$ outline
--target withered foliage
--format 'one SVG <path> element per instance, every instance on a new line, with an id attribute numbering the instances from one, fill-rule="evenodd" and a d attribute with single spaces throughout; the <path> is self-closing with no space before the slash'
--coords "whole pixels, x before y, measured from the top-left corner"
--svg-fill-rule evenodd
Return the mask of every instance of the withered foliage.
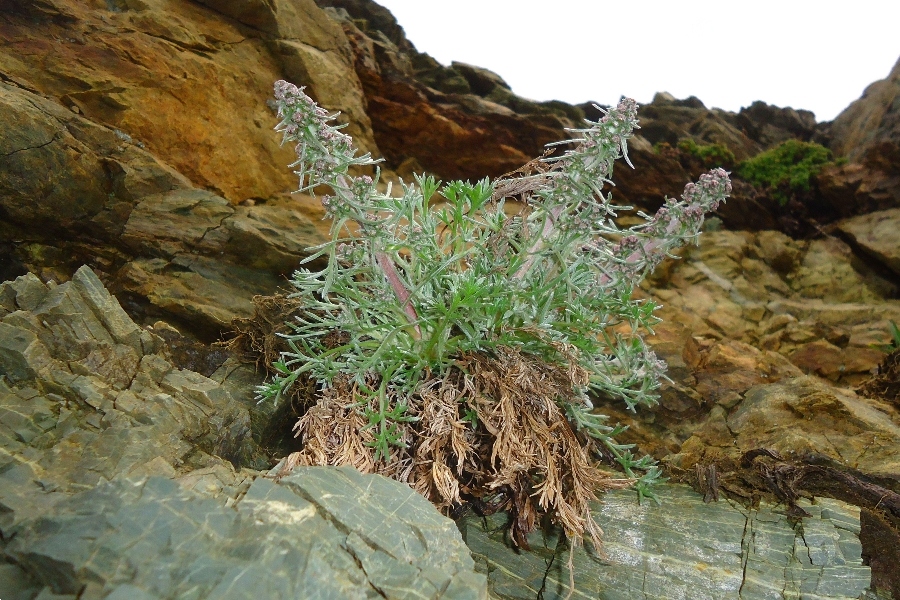
<path id="1" fill-rule="evenodd" d="M 255 363 L 258 370 L 262 367 L 268 371 L 286 347 L 278 334 L 290 332 L 289 323 L 302 305 L 302 301 L 282 294 L 278 294 L 271 296 L 253 296 L 254 314 L 251 318 L 236 318 L 231 322 L 233 337 L 221 344 L 246 361 Z"/>
<path id="2" fill-rule="evenodd" d="M 886 356 L 878 367 L 876 374 L 862 384 L 858 391 L 867 397 L 883 399 L 900 407 L 900 349 L 896 349 Z"/>
<path id="3" fill-rule="evenodd" d="M 446 512 L 467 503 L 477 504 L 483 511 L 507 510 L 511 518 L 510 533 L 514 545 L 527 548 L 526 535 L 539 525 L 544 515 L 563 528 L 568 538 L 579 544 L 586 533 L 599 550 L 602 532 L 590 515 L 590 504 L 601 491 L 631 485 L 631 480 L 612 477 L 591 456 L 591 441 L 578 439 L 557 400 L 571 397 L 574 389 L 586 383 L 587 373 L 578 366 L 557 367 L 511 348 L 499 348 L 493 356 L 467 354 L 444 377 L 427 380 L 413 397 L 407 413 L 416 419 L 403 424 L 402 447 L 392 447 L 390 459 L 374 461 L 371 445 L 374 437 L 358 401 L 361 396 L 348 379 L 336 381 L 298 421 L 294 431 L 304 440 L 303 450 L 290 455 L 283 464 L 282 475 L 299 465 L 351 465 L 365 473 L 378 473 L 407 483 Z"/>

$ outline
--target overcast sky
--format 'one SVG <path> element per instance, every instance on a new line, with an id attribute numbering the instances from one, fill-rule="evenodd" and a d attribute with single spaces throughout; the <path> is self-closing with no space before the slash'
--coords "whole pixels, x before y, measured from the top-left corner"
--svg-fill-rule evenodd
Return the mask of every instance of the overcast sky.
<path id="1" fill-rule="evenodd" d="M 814 111 L 818 121 L 832 120 L 872 82 L 886 77 L 900 55 L 900 0 L 807 1 L 803 0 L 755 0 L 748 2 L 721 0 L 375 0 L 392 11 L 417 49 L 448 65 L 454 60 L 486 67 L 500 74 L 517 94 L 536 100 L 560 99 L 573 104 L 591 100 L 606 104 L 615 103 L 621 95 L 631 96 L 641 103 L 648 103 L 656 91 L 667 91 L 681 99 L 694 94 L 708 106 L 737 111 L 755 100 Z"/>

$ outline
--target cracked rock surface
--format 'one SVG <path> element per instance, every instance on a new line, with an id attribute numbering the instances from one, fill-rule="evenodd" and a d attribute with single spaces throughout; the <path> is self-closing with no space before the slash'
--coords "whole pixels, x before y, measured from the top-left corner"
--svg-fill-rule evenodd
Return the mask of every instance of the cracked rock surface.
<path id="1" fill-rule="evenodd" d="M 51 511 L 3 532 L 13 536 L 4 553 L 56 594 L 82 598 L 225 598 L 229 599 L 286 598 L 358 599 L 373 598 L 486 598 L 485 577 L 474 572 L 474 565 L 451 520 L 441 517 L 430 503 L 408 487 L 379 476 L 365 476 L 350 468 L 305 468 L 276 483 L 261 476 L 241 487 L 243 494 L 214 496 L 185 489 L 179 482 L 160 477 L 115 480 L 61 501 Z"/>
<path id="2" fill-rule="evenodd" d="M 701 496 L 684 485 L 662 485 L 657 489 L 662 505 L 647 502 L 638 505 L 635 492 L 617 491 L 607 493 L 594 513 L 605 534 L 605 559 L 578 548 L 573 559 L 576 590 L 571 597 L 610 600 L 669 600 L 677 598 L 697 600 L 752 600 L 774 598 L 794 598 L 810 600 L 860 599 L 870 585 L 870 571 L 861 559 L 859 508 L 829 498 L 800 503 L 810 516 L 803 519 L 802 524 L 792 525 L 778 507 L 764 503 L 754 510 L 725 500 L 706 504 Z M 528 538 L 532 550 L 512 553 L 503 540 L 504 515 L 498 514 L 486 519 L 470 516 L 461 521 L 461 530 L 481 572 L 486 573 L 492 593 L 502 599 L 565 598 L 569 591 L 568 548 L 555 536 L 535 532 Z"/>
<path id="3" fill-rule="evenodd" d="M 88 599 L 395 598 L 486 598 L 485 578 L 474 571 L 474 564 L 453 523 L 409 487 L 391 480 L 346 469 L 308 468 L 276 482 L 249 467 L 265 469 L 270 465 L 253 438 L 246 396 L 232 395 L 227 385 L 171 364 L 164 339 L 134 323 L 88 267 L 82 267 L 67 284 L 47 285 L 31 274 L 0 285 L 0 597 L 4 600 Z"/>

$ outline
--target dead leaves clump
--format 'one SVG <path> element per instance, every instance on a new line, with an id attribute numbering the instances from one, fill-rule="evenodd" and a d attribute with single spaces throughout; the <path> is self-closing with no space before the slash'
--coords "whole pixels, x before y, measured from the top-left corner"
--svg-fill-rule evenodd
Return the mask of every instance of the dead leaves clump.
<path id="1" fill-rule="evenodd" d="M 573 390 L 586 384 L 587 373 L 581 368 L 555 366 L 511 348 L 500 348 L 494 356 L 466 355 L 445 376 L 426 381 L 410 401 L 408 413 L 417 419 L 401 424 L 404 447 L 392 447 L 389 459 L 374 461 L 371 445 L 374 437 L 364 416 L 359 394 L 348 378 L 336 381 L 299 420 L 294 430 L 304 440 L 303 450 L 287 457 L 282 466 L 282 475 L 298 465 L 351 465 L 365 473 L 378 473 L 407 483 L 445 511 L 470 503 L 487 513 L 507 509 L 511 518 L 510 533 L 514 545 L 527 548 L 526 535 L 537 527 L 544 515 L 563 528 L 568 538 L 579 544 L 586 532 L 598 549 L 602 532 L 590 515 L 590 504 L 601 490 L 626 487 L 633 482 L 614 478 L 592 460 L 590 441 L 579 439 L 560 407 L 559 399 L 572 399 Z"/>

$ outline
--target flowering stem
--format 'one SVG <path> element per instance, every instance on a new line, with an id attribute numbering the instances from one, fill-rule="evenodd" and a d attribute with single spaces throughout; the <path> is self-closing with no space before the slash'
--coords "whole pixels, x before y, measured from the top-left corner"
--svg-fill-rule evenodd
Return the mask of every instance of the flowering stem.
<path id="1" fill-rule="evenodd" d="M 405 314 L 413 326 L 413 337 L 417 340 L 421 340 L 421 330 L 418 323 L 419 317 L 410 299 L 410 294 L 401 280 L 398 272 L 391 257 L 385 251 L 376 251 L 375 256 L 376 262 L 381 269 L 398 300 Z M 339 193 L 351 194 L 350 187 L 344 175 L 340 175 L 335 178 L 333 189 Z M 365 231 L 364 225 L 356 214 L 351 216 L 360 228 L 361 233 Z"/>
<path id="2" fill-rule="evenodd" d="M 417 341 L 421 339 L 421 331 L 418 323 L 419 317 L 415 309 L 410 300 L 410 294 L 400 279 L 399 275 L 393 262 L 386 252 L 382 251 L 375 252 L 376 262 L 385 274 L 388 282 L 398 299 L 407 317 L 410 321 L 414 328 L 414 337 Z"/>
<path id="3" fill-rule="evenodd" d="M 543 223 L 541 234 L 531 247 L 526 252 L 527 258 L 513 276 L 514 279 L 521 279 L 530 270 L 534 263 L 539 252 L 547 245 L 547 241 L 556 227 L 555 223 L 565 208 L 561 205 L 552 208 L 549 212 L 549 216 Z"/>

